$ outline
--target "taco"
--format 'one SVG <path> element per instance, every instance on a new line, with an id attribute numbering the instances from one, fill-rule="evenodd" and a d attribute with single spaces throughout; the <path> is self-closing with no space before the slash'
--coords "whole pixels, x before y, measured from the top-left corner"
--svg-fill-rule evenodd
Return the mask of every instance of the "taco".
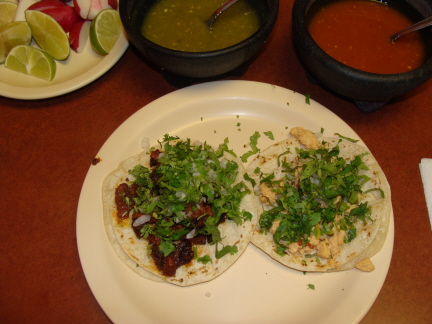
<path id="1" fill-rule="evenodd" d="M 190 139 L 183 140 L 166 135 L 157 148 L 151 148 L 149 152 L 143 152 L 126 160 L 103 181 L 103 193 L 104 221 L 109 239 L 120 259 L 136 272 L 149 279 L 164 281 L 181 286 L 188 286 L 213 279 L 221 274 L 235 262 L 245 250 L 250 240 L 257 221 L 257 204 L 250 184 L 242 179 L 246 171 L 238 158 L 234 156 L 225 143 L 215 149 L 205 143 L 191 143 Z"/>
<path id="2" fill-rule="evenodd" d="M 257 155 L 246 169 L 260 198 L 259 220 L 252 239 L 253 244 L 284 265 L 298 271 L 315 271 L 319 272 L 347 270 L 356 267 L 364 271 L 371 271 L 375 268 L 369 259 L 382 248 L 387 234 L 391 212 L 391 202 L 389 185 L 378 163 L 367 149 L 346 138 L 317 136 L 309 131 L 299 127 L 290 130 L 292 137 L 271 146 Z"/>

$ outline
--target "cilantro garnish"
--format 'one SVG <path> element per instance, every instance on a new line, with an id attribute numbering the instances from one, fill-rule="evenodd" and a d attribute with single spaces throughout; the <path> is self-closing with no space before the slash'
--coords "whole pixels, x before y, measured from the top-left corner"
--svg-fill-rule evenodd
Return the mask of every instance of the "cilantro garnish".
<path id="1" fill-rule="evenodd" d="M 194 254 L 194 259 L 195 259 L 199 262 L 204 263 L 202 264 L 207 264 L 208 262 L 212 262 L 212 260 L 210 256 L 206 255 L 202 257 L 198 257 L 197 247 L 196 249 L 195 245 L 192 249 Z"/>
<path id="2" fill-rule="evenodd" d="M 276 179 L 274 173 L 261 175 L 261 182 L 276 194 L 277 199 L 271 208 L 263 212 L 259 221 L 261 229 L 266 234 L 278 220 L 278 226 L 273 235 L 277 253 L 281 255 L 285 254 L 289 244 L 301 242 L 303 246 L 309 242 L 309 238 L 312 234 L 318 238 L 326 234 L 331 235 L 336 231 L 343 230 L 347 232 L 347 242 L 353 240 L 356 236 L 355 225 L 357 221 L 367 222 L 371 220 L 370 216 L 371 212 L 370 208 L 366 202 L 359 203 L 359 196 L 363 193 L 361 186 L 370 179 L 358 172 L 368 168 L 362 161 L 364 154 L 356 156 L 353 160 L 347 162 L 343 157 L 339 157 L 339 146 L 337 145 L 331 149 L 325 148 L 305 150 L 297 148 L 298 161 L 288 162 L 285 156 L 289 151 L 282 153 L 278 158 L 278 163 L 284 177 Z"/>
<path id="3" fill-rule="evenodd" d="M 212 262 L 212 260 L 210 256 L 206 255 L 205 256 L 197 258 L 197 261 L 203 263 L 203 264 L 207 264 L 208 262 Z"/>
<path id="4" fill-rule="evenodd" d="M 229 253 L 232 255 L 233 255 L 238 252 L 238 250 L 237 246 L 234 245 L 234 246 L 227 245 L 225 246 L 220 250 L 217 249 L 217 244 L 216 247 L 216 252 L 215 254 L 218 259 L 223 257 L 224 256 Z"/>
<path id="5" fill-rule="evenodd" d="M 244 179 L 248 181 L 252 184 L 252 187 L 255 187 L 256 183 L 254 179 L 250 177 L 246 172 L 244 175 Z"/>
<path id="6" fill-rule="evenodd" d="M 308 284 L 308 289 L 315 290 L 315 286 L 312 284 Z"/>
<path id="7" fill-rule="evenodd" d="M 257 149 L 258 138 L 261 136 L 257 130 L 251 137 L 250 135 L 250 144 L 251 150 L 245 153 L 241 156 L 241 159 L 243 163 L 246 163 L 248 158 L 254 154 L 258 153 L 259 151 L 258 147 Z"/>
<path id="8" fill-rule="evenodd" d="M 360 140 L 356 140 L 342 135 L 338 133 L 335 133 L 335 135 L 339 136 L 341 138 L 354 143 L 358 142 Z"/>
<path id="9" fill-rule="evenodd" d="M 272 132 L 270 131 L 266 131 L 268 132 L 264 132 L 264 133 L 269 139 L 274 140 L 274 136 Z"/>
<path id="10" fill-rule="evenodd" d="M 139 233 L 140 237 L 145 239 L 152 235 L 160 239 L 159 250 L 166 256 L 175 251 L 177 243 L 192 231 L 194 236 L 201 235 L 210 235 L 212 244 L 216 244 L 223 241 L 218 226 L 222 218 L 233 221 L 238 225 L 253 218 L 251 214 L 240 209 L 240 203 L 244 196 L 250 192 L 244 181 L 236 183 L 239 164 L 223 157 L 225 153 L 236 155 L 228 146 L 228 137 L 216 150 L 207 144 L 193 145 L 189 139 L 182 141 L 177 137 L 166 134 L 159 144 L 161 153 L 157 160 L 158 166 L 148 168 L 142 165 L 138 165 L 128 172 L 134 177 L 133 183 L 139 186 L 135 196 L 127 202 L 132 206 L 135 212 L 151 215 L 154 220 L 151 224 L 144 224 Z M 204 204 L 211 207 L 211 212 L 204 212 L 198 217 L 203 219 L 198 228 L 198 222 L 191 222 L 190 213 Z M 221 250 L 216 252 L 216 257 L 220 258 L 229 253 L 233 254 L 237 252 L 237 246 L 226 246 Z M 212 261 L 209 256 L 196 257 L 199 262 L 206 263 Z"/>
<path id="11" fill-rule="evenodd" d="M 310 105 L 310 98 L 311 98 L 310 94 L 307 94 L 306 92 L 305 97 L 305 103 L 309 105 Z"/>

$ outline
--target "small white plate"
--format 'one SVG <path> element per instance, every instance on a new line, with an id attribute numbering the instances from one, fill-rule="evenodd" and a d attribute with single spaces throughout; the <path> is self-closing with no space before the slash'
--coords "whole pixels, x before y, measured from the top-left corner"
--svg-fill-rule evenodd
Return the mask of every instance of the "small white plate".
<path id="1" fill-rule="evenodd" d="M 4 67 L 4 63 L 0 65 L 0 95 L 6 97 L 25 100 L 49 98 L 59 96 L 73 91 L 85 86 L 98 78 L 107 72 L 122 56 L 128 47 L 129 44 L 124 32 L 120 36 L 110 54 L 103 56 L 96 54 L 91 47 L 89 39 L 83 52 L 78 54 L 71 49 L 70 56 L 64 61 L 56 61 L 57 69 L 55 78 L 51 81 L 47 81 L 13 71 Z M 23 12 L 33 3 L 37 1 L 31 0 L 21 0 L 19 4 L 16 20 L 25 20 Z M 37 46 L 33 40 L 32 45 Z"/>
<path id="2" fill-rule="evenodd" d="M 139 110 L 127 120 L 110 136 L 97 155 L 102 161 L 96 165 L 91 166 L 82 187 L 77 214 L 77 238 L 79 253 L 83 269 L 91 290 L 102 308 L 114 323 L 173 323 L 180 324 L 209 323 L 296 323 L 356 323 L 360 321 L 374 302 L 383 284 L 389 268 L 393 248 L 394 232 L 392 215 L 388 235 L 381 251 L 371 259 L 377 269 L 370 273 L 354 270 L 331 273 L 303 273 L 286 268 L 250 244 L 238 261 L 219 277 L 209 282 L 189 287 L 180 287 L 165 283 L 155 283 L 139 276 L 119 260 L 109 242 L 103 224 L 102 200 L 101 189 L 103 180 L 123 160 L 140 152 L 142 138 L 147 137 L 154 146 L 166 133 L 203 141 L 216 146 L 229 137 L 229 147 L 239 155 L 249 150 L 248 145 L 250 136 L 256 131 L 261 132 L 257 148 L 262 149 L 287 137 L 290 127 L 301 126 L 318 133 L 324 127 L 324 135 L 331 136 L 336 132 L 352 138 L 360 138 L 349 126 L 329 110 L 312 100 L 309 105 L 305 96 L 274 85 L 245 81 L 218 81 L 194 86 L 178 90 L 158 99 Z M 271 140 L 262 133 L 272 131 L 275 139 Z M 309 284 L 314 285 L 314 290 L 309 288 Z"/>

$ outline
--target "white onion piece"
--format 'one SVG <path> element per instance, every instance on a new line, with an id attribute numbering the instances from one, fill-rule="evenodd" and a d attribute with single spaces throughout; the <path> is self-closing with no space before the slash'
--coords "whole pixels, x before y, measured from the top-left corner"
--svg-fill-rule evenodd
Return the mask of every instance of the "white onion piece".
<path id="1" fill-rule="evenodd" d="M 151 215 L 143 215 L 139 217 L 133 222 L 133 227 L 137 227 L 144 224 L 149 221 L 151 217 L 149 216 Z"/>
<path id="2" fill-rule="evenodd" d="M 141 146 L 144 151 L 147 152 L 150 150 L 150 141 L 148 137 L 143 137 L 141 141 Z"/>
<path id="3" fill-rule="evenodd" d="M 188 195 L 185 192 L 181 191 L 176 191 L 175 194 L 175 196 L 181 201 L 185 200 L 183 199 Z"/>
<path id="4" fill-rule="evenodd" d="M 186 236 L 186 239 L 192 239 L 194 236 L 196 231 L 194 228 L 193 230 L 189 232 Z"/>

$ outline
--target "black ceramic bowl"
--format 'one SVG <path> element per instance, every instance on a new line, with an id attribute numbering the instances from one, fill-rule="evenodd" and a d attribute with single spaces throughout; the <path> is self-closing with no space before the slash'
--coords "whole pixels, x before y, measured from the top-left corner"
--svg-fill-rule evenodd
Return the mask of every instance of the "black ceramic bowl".
<path id="1" fill-rule="evenodd" d="M 432 28 L 426 28 L 421 31 L 427 48 L 427 59 L 422 67 L 408 72 L 396 74 L 378 74 L 361 71 L 345 65 L 337 61 L 324 52 L 314 41 L 308 31 L 308 24 L 312 16 L 318 9 L 332 0 L 295 0 L 292 12 L 292 21 L 294 45 L 300 58 L 309 74 L 319 83 L 325 87 L 345 97 L 352 99 L 360 110 L 366 112 L 374 111 L 380 108 L 390 100 L 400 96 L 414 89 L 424 83 L 432 77 Z M 432 0 L 387 0 L 384 2 L 402 10 L 415 21 L 419 21 L 428 17 L 432 16 Z"/>
<path id="2" fill-rule="evenodd" d="M 121 0 L 119 6 L 120 15 L 125 30 L 131 42 L 145 58 L 157 67 L 163 72 L 167 71 L 178 76 L 197 79 L 216 77 L 227 73 L 236 69 L 245 64 L 255 55 L 266 40 L 273 28 L 278 14 L 279 0 L 249 0 L 252 5 L 256 8 L 261 20 L 261 26 L 259 30 L 247 39 L 235 45 L 223 49 L 206 52 L 185 52 L 169 49 L 158 45 L 148 40 L 141 35 L 141 24 L 147 11 L 157 0 Z"/>

